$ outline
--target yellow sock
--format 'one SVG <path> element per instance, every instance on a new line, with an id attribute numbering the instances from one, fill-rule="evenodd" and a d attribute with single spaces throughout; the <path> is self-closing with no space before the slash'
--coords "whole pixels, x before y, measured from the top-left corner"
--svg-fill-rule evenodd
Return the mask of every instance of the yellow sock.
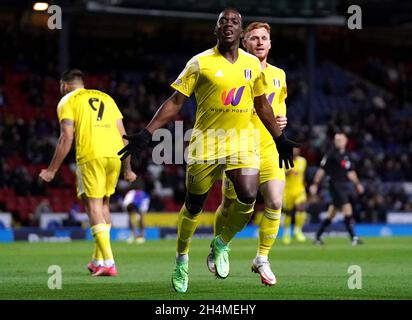
<path id="1" fill-rule="evenodd" d="M 214 218 L 214 234 L 215 236 L 220 234 L 222 231 L 224 226 L 226 225 L 227 221 L 228 210 L 223 208 L 225 207 L 223 205 L 222 203 L 217 209 Z"/>
<path id="2" fill-rule="evenodd" d="M 283 226 L 283 231 L 284 229 L 283 233 L 284 235 L 286 234 L 290 234 L 290 227 L 292 219 L 291 215 L 290 214 L 286 214 L 288 215 L 285 215 Z"/>
<path id="3" fill-rule="evenodd" d="M 295 227 L 297 230 L 302 231 L 303 226 L 306 218 L 306 212 L 304 211 L 297 211 L 295 217 Z"/>
<path id="4" fill-rule="evenodd" d="M 251 204 L 246 204 L 242 202 L 237 198 L 232 205 L 228 209 L 228 217 L 227 222 L 221 232 L 220 237 L 224 242 L 229 243 L 235 236 L 235 235 L 245 227 L 249 221 L 252 215 L 255 202 Z"/>
<path id="5" fill-rule="evenodd" d="M 92 258 L 94 261 L 99 262 L 103 261 L 103 254 L 101 250 L 100 250 L 98 245 L 95 239 L 94 241 L 94 248 Z M 111 224 L 106 224 L 106 225 L 108 228 L 109 233 L 110 235 Z"/>
<path id="6" fill-rule="evenodd" d="M 177 254 L 187 254 L 189 251 L 190 242 L 198 224 L 198 216 L 200 213 L 194 216 L 190 214 L 184 204 L 179 213 L 178 218 L 178 222 L 177 245 Z"/>
<path id="7" fill-rule="evenodd" d="M 266 207 L 260 223 L 259 228 L 258 247 L 257 256 L 268 256 L 269 252 L 273 245 L 276 239 L 279 229 L 280 223 L 281 209 L 275 210 Z"/>
<path id="8" fill-rule="evenodd" d="M 96 241 L 96 239 L 94 239 L 94 248 L 92 258 L 94 262 L 99 262 L 103 261 L 103 255 Z"/>
<path id="9" fill-rule="evenodd" d="M 105 224 L 98 224 L 91 227 L 91 231 L 94 238 L 103 256 L 104 262 L 105 260 L 105 265 L 109 265 L 114 263 L 114 260 L 110 242 L 110 238 L 109 227 Z"/>

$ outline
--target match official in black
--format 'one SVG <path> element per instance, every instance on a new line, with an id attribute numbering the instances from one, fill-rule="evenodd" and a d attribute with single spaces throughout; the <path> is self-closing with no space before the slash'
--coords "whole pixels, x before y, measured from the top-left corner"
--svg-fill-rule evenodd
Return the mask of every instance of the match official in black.
<path id="1" fill-rule="evenodd" d="M 313 182 L 309 190 L 311 195 L 317 194 L 319 184 L 325 175 L 329 176 L 330 180 L 329 189 L 332 201 L 328 208 L 327 218 L 322 223 L 316 235 L 315 244 L 323 244 L 321 237 L 326 228 L 329 226 L 337 211 L 341 210 L 344 216 L 344 222 L 347 230 L 351 238 L 352 245 L 357 245 L 361 243 L 360 239 L 355 235 L 352 223 L 352 206 L 349 199 L 348 181 L 351 181 L 355 186 L 358 193 L 361 194 L 364 192 L 364 188 L 360 182 L 356 173 L 352 162 L 346 149 L 347 137 L 344 132 L 336 132 L 334 136 L 334 148 L 328 153 L 324 157 L 321 162 L 321 168 L 318 169 L 314 177 Z"/>

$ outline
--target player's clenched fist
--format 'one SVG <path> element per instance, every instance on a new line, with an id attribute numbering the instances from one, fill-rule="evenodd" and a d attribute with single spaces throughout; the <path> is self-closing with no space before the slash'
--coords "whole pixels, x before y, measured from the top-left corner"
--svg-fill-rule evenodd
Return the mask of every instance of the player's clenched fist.
<path id="1" fill-rule="evenodd" d="M 316 195 L 318 191 L 318 187 L 317 184 L 312 184 L 309 189 L 309 191 L 312 196 Z"/>
<path id="2" fill-rule="evenodd" d="M 135 181 L 137 177 L 137 176 L 134 172 L 130 170 L 126 170 L 124 173 L 124 178 L 127 182 L 131 183 Z"/>
<path id="3" fill-rule="evenodd" d="M 42 169 L 39 175 L 39 177 L 43 180 L 47 182 L 49 182 L 54 179 L 55 173 L 47 169 Z"/>
<path id="4" fill-rule="evenodd" d="M 287 125 L 287 117 L 281 116 L 276 116 L 276 121 L 281 130 L 283 130 Z"/>

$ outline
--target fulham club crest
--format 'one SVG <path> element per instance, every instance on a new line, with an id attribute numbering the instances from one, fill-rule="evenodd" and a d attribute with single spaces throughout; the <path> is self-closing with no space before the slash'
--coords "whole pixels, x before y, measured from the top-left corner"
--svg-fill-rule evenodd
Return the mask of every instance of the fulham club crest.
<path id="1" fill-rule="evenodd" d="M 280 80 L 278 79 L 273 79 L 274 85 L 276 88 L 280 88 L 281 84 Z"/>
<path id="2" fill-rule="evenodd" d="M 250 80 L 252 76 L 252 70 L 250 69 L 245 69 L 244 72 L 245 78 L 246 80 Z"/>

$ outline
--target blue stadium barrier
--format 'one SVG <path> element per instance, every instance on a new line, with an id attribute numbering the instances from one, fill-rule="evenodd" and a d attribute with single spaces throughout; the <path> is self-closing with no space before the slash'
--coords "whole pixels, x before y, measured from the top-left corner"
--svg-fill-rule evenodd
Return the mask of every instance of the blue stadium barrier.
<path id="1" fill-rule="evenodd" d="M 120 229 L 111 228 L 110 234 L 111 240 L 116 241 L 125 241 L 130 237 L 131 233 L 129 229 L 122 228 Z M 145 231 L 145 238 L 148 240 L 155 240 L 160 239 L 160 228 L 146 228 Z M 92 235 L 90 229 L 86 232 L 86 240 L 93 240 L 93 236 Z"/>
<path id="2" fill-rule="evenodd" d="M 360 224 L 355 227 L 356 232 L 359 236 L 368 237 L 374 237 L 397 236 L 412 236 L 412 224 L 382 224 L 378 225 L 368 224 Z"/>
<path id="3" fill-rule="evenodd" d="M 29 227 L 27 228 L 0 230 L 0 243 L 18 241 L 41 242 L 65 242 L 75 240 L 94 240 L 89 229 L 86 230 L 79 227 L 64 227 L 53 229 L 44 229 Z M 356 224 L 355 229 L 356 233 L 362 237 L 381 237 L 404 236 L 412 236 L 412 224 Z M 171 239 L 176 239 L 177 228 L 146 228 L 146 240 Z M 325 236 L 339 237 L 340 236 L 347 236 L 343 223 L 334 223 L 325 231 Z M 125 228 L 117 229 L 111 228 L 111 239 L 114 241 L 126 241 L 130 236 L 130 230 Z M 238 234 L 235 238 L 257 238 L 258 234 L 258 226 L 248 226 Z M 195 234 L 195 238 L 211 238 L 213 235 L 213 227 L 199 227 Z M 320 224 L 310 224 L 305 226 L 303 230 L 306 235 L 313 236 Z M 278 237 L 282 237 L 284 228 L 280 227 Z"/>
<path id="4" fill-rule="evenodd" d="M 84 240 L 86 237 L 86 230 L 79 227 L 64 227 L 53 229 L 43 229 L 35 227 L 25 227 L 14 230 L 10 230 L 13 235 L 13 239 L 16 241 L 43 242 L 65 242 L 75 240 Z"/>
<path id="5" fill-rule="evenodd" d="M 9 229 L 4 229 L 6 230 L 0 230 L 0 242 L 2 243 L 13 242 L 14 240 L 14 234 L 13 230 Z"/>
<path id="6" fill-rule="evenodd" d="M 50 221 L 47 225 L 47 229 L 51 229 L 52 230 L 57 229 L 62 227 L 62 223 L 58 221 Z"/>

